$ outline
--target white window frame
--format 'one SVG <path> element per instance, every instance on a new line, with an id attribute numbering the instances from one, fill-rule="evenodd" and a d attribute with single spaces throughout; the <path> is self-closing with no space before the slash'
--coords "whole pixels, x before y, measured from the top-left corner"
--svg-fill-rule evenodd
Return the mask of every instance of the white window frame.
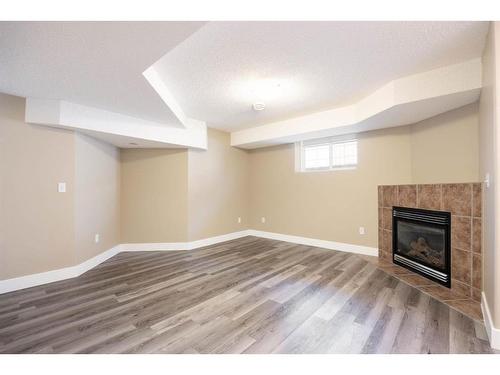
<path id="1" fill-rule="evenodd" d="M 358 138 L 354 135 L 347 135 L 343 136 L 331 137 L 295 142 L 295 168 L 296 172 L 321 172 L 328 171 L 351 170 L 356 169 L 358 164 Z M 329 167 L 311 168 L 305 168 L 304 162 L 305 160 L 305 149 L 307 146 L 324 145 L 329 144 Z M 333 165 L 333 145 L 341 143 L 347 143 L 349 142 L 356 142 L 356 163 L 348 165 Z"/>

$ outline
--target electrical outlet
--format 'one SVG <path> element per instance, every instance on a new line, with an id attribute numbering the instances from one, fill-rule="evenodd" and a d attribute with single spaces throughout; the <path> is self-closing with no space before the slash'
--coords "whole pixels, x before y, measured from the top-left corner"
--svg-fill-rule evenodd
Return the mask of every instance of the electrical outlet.
<path id="1" fill-rule="evenodd" d="M 266 218 L 265 217 L 261 217 L 261 223 L 266 223 Z"/>
<path id="2" fill-rule="evenodd" d="M 364 235 L 365 233 L 365 228 L 363 227 L 359 227 L 359 233 L 360 235 Z"/>
<path id="3" fill-rule="evenodd" d="M 59 182 L 58 185 L 58 192 L 61 193 L 65 193 L 66 191 L 66 183 L 64 182 Z"/>
<path id="4" fill-rule="evenodd" d="M 237 220 L 238 223 L 241 223 L 242 222 L 241 217 L 238 217 Z"/>
<path id="5" fill-rule="evenodd" d="M 100 235 L 99 234 L 95 234 L 95 239 L 94 237 L 95 243 L 99 243 L 100 237 Z"/>

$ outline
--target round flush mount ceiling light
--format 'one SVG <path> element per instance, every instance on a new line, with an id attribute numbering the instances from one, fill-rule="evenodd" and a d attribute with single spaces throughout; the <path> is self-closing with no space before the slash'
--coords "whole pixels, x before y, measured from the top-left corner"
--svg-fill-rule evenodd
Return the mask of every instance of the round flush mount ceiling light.
<path id="1" fill-rule="evenodd" d="M 253 105 L 253 109 L 256 111 L 261 111 L 265 109 L 265 103 L 261 102 L 255 102 Z"/>

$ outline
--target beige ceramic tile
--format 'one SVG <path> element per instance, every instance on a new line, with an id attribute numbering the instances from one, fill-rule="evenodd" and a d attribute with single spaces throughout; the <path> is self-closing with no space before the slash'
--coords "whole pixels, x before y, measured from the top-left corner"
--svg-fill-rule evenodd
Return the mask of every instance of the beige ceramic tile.
<path id="1" fill-rule="evenodd" d="M 441 196 L 441 185 L 437 184 L 431 185 L 418 185 L 418 199 L 417 206 L 422 209 L 439 210 L 442 208 Z"/>
<path id="2" fill-rule="evenodd" d="M 472 184 L 444 184 L 442 188 L 443 190 L 443 209 L 452 213 L 453 215 L 470 216 L 472 215 Z"/>
<path id="3" fill-rule="evenodd" d="M 452 216 L 451 233 L 451 244 L 452 248 L 457 248 L 462 250 L 471 251 L 471 229 L 472 224 L 471 217 L 466 217 Z"/>
<path id="4" fill-rule="evenodd" d="M 417 206 L 417 186 L 415 185 L 399 185 L 398 188 L 398 205 L 404 207 L 411 207 L 413 208 Z"/>

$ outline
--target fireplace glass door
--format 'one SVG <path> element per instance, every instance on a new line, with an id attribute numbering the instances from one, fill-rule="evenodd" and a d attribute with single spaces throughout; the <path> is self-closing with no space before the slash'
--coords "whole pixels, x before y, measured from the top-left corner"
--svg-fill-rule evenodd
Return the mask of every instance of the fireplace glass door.
<path id="1" fill-rule="evenodd" d="M 393 262 L 399 264 L 431 279 L 449 287 L 451 278 L 450 271 L 450 215 L 448 212 L 424 210 L 399 207 L 393 207 Z"/>

